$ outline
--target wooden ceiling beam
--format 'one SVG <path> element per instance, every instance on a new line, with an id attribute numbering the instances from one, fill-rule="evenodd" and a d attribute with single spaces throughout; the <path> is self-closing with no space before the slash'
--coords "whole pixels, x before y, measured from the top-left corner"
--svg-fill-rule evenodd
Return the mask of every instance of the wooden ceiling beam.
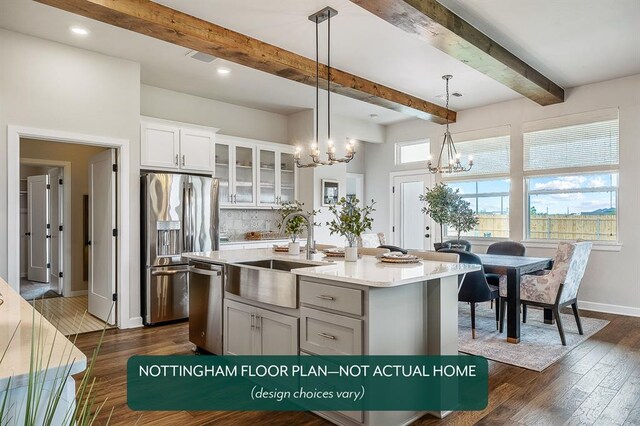
<path id="1" fill-rule="evenodd" d="M 148 0 L 34 0 L 44 4 L 187 48 L 203 52 L 242 65 L 315 87 L 315 61 L 294 53 Z M 442 124 L 448 120 L 455 123 L 456 113 L 441 106 L 343 71 L 331 68 L 331 88 L 332 92 L 409 115 Z M 319 74 L 321 87 L 326 89 L 328 72 L 326 65 L 321 65 Z"/>
<path id="2" fill-rule="evenodd" d="M 350 0 L 356 4 L 404 31 L 416 34 L 431 45 L 541 105 L 557 104 L 564 101 L 564 90 L 532 67 L 435 0 Z"/>

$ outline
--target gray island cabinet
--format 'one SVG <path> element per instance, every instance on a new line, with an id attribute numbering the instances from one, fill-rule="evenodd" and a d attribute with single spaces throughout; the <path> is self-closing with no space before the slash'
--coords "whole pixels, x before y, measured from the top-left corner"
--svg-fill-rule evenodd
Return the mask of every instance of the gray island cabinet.
<path id="1" fill-rule="evenodd" d="M 247 276 L 258 273 L 255 265 L 266 265 L 279 271 L 271 271 L 260 280 L 249 283 L 225 283 L 225 289 L 235 288 L 224 293 L 224 353 L 242 355 L 453 355 L 458 354 L 457 331 L 458 323 L 457 306 L 458 276 L 478 269 L 477 265 L 457 264 L 425 261 L 418 264 L 403 265 L 383 264 L 373 257 L 365 256 L 356 262 L 327 262 L 318 254 L 310 262 L 302 256 L 275 253 L 268 249 L 198 253 L 186 254 L 190 259 L 227 265 L 227 270 L 238 267 L 249 268 Z M 363 425 L 381 425 L 388 426 L 409 424 L 426 413 L 411 411 L 345 411 L 315 413 L 336 424 L 348 426 Z M 295 291 L 289 290 L 286 307 L 264 301 L 286 299 L 274 297 L 266 291 L 279 292 L 278 283 L 291 286 L 292 273 L 295 278 Z M 439 417 L 445 416 L 446 412 L 432 412 Z"/>

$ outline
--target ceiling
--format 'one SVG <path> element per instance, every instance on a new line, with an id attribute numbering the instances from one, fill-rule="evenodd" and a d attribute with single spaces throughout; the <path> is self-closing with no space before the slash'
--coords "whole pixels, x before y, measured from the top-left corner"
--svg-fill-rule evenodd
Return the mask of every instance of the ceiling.
<path id="1" fill-rule="evenodd" d="M 460 110 L 520 98 L 519 94 L 431 47 L 414 35 L 407 33 L 376 17 L 348 0 L 161 0 L 157 2 L 308 57 L 314 58 L 314 24 L 307 20 L 308 15 L 328 5 L 338 10 L 340 14 L 332 20 L 332 64 L 343 70 L 439 104 L 444 101 L 436 96 L 444 92 L 443 74 L 454 74 L 450 89 L 464 95 L 451 101 L 451 109 Z M 564 88 L 640 73 L 640 40 L 635 29 L 640 16 L 640 2 L 636 0 L 519 0 L 486 0 L 479 2 L 456 0 L 440 0 L 448 7 Z M 26 0 L 0 0 L 0 27 L 139 62 L 143 83 L 204 97 L 283 114 L 289 114 L 314 107 L 314 88 L 221 60 L 209 65 L 186 57 L 187 49 Z M 371 114 L 377 114 L 376 123 L 387 124 L 407 119 L 403 114 L 341 96 L 333 96 L 332 111 L 342 115 L 369 120 Z M 89 37 L 79 38 L 69 33 L 68 27 L 75 23 L 91 29 Z M 230 69 L 230 75 L 221 76 L 215 70 L 220 64 Z M 326 25 L 321 28 L 321 46 L 325 40 Z M 327 59 L 322 51 L 321 60 Z"/>

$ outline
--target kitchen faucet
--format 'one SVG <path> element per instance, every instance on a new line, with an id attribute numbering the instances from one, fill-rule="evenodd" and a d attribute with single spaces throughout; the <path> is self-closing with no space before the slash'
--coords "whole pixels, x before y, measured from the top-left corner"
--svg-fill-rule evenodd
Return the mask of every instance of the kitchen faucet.
<path id="1" fill-rule="evenodd" d="M 307 226 L 307 231 L 306 260 L 312 260 L 312 255 L 315 251 L 314 246 L 314 233 L 313 228 L 314 224 L 309 215 L 305 214 L 301 212 L 294 212 L 287 215 L 283 220 L 283 227 L 285 227 L 289 221 L 295 217 L 301 217 L 306 220 Z"/>

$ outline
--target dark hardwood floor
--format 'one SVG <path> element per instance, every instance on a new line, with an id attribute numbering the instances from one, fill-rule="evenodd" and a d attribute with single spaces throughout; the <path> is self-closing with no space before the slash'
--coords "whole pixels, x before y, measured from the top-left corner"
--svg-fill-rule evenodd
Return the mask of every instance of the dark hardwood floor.
<path id="1" fill-rule="evenodd" d="M 512 425 L 516 424 L 569 425 L 640 425 L 640 318 L 627 317 L 583 311 L 584 316 L 608 319 L 610 324 L 559 361 L 540 373 L 505 364 L 490 362 L 489 405 L 484 411 L 455 413 L 441 420 L 426 415 L 415 425 Z M 186 322 L 166 326 L 128 330 L 107 330 L 94 372 L 97 379 L 96 390 L 97 402 L 106 401 L 98 424 L 103 424 L 113 408 L 112 425 L 239 425 L 322 425 L 330 423 L 312 414 L 304 412 L 134 412 L 126 406 L 126 365 L 128 357 L 138 354 L 192 354 L 193 345 L 188 342 L 188 330 Z M 100 337 L 100 332 L 79 335 L 76 344 L 89 358 Z"/>

